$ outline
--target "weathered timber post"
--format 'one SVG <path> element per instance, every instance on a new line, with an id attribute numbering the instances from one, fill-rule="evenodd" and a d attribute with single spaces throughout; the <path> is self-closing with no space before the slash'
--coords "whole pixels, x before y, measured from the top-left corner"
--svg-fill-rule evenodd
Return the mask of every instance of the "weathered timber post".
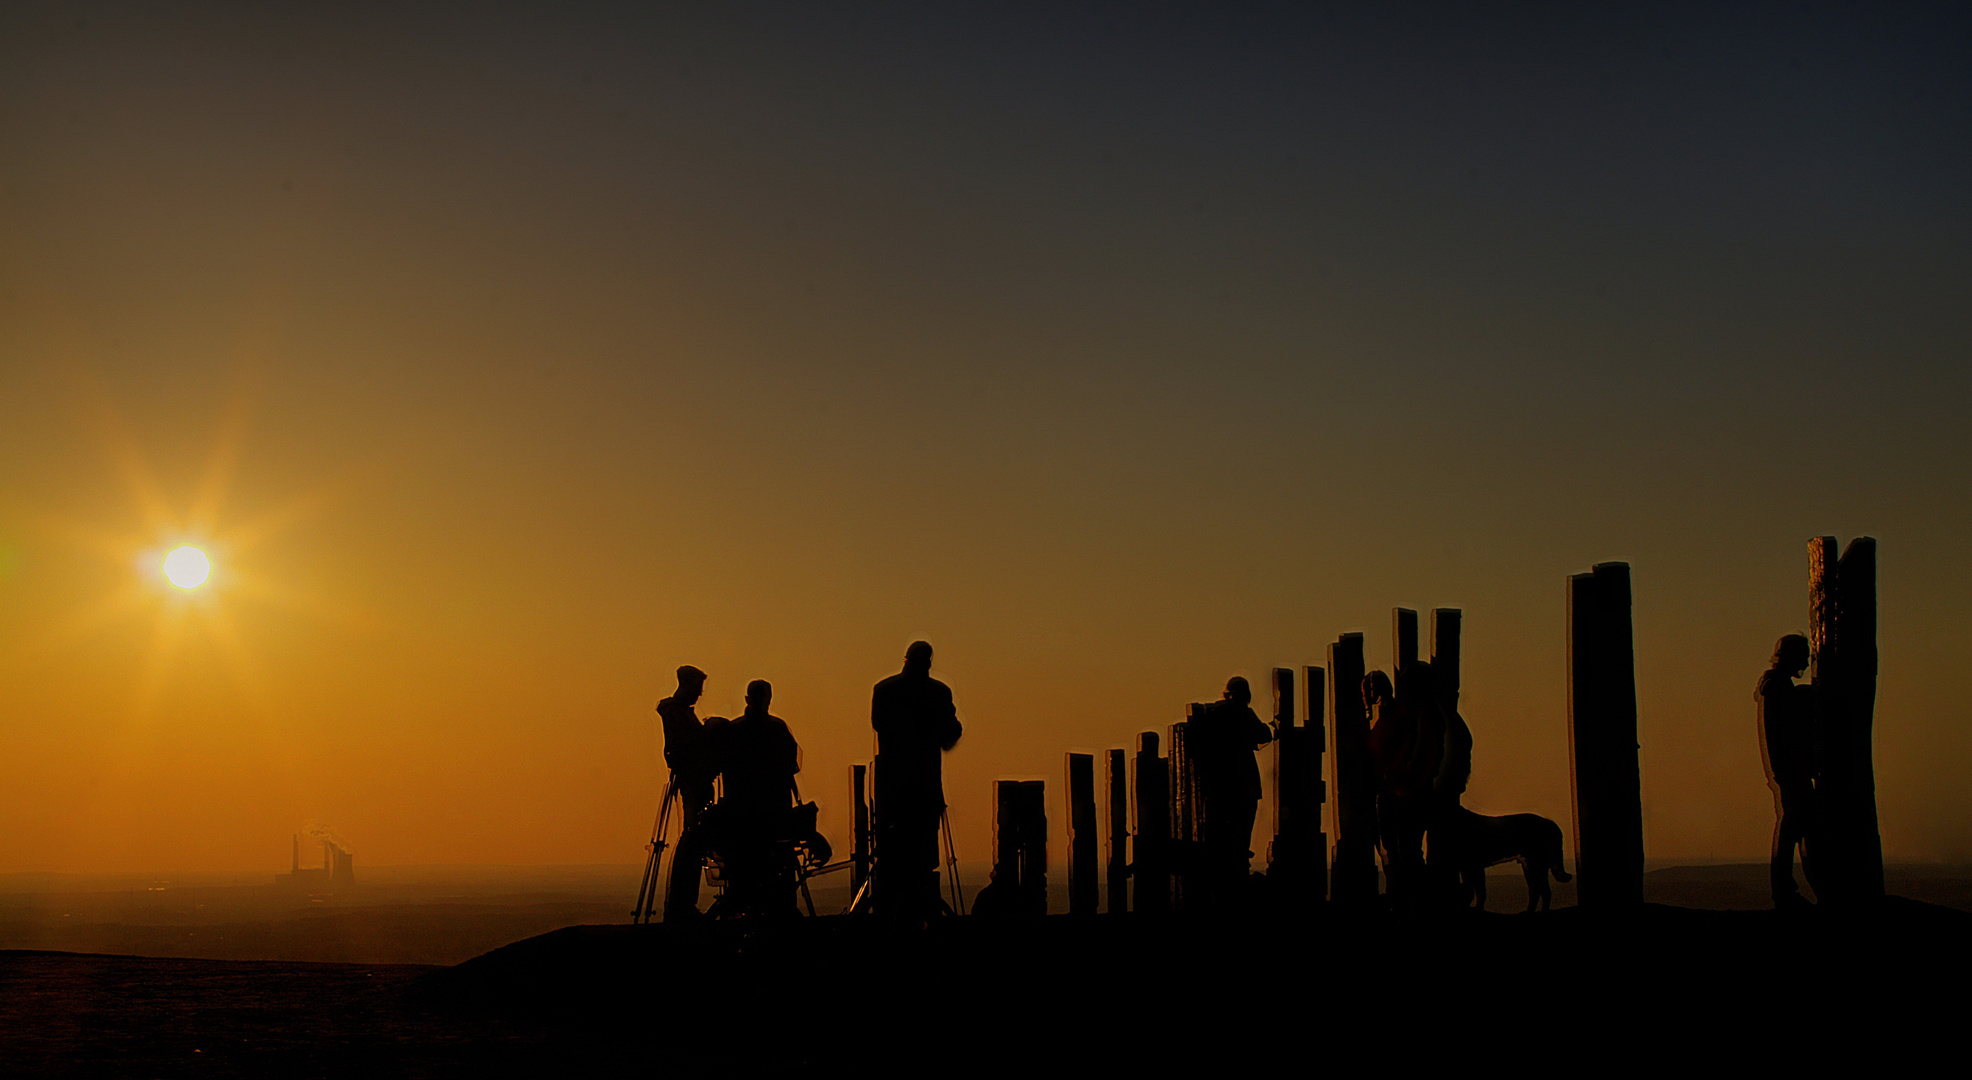
<path id="1" fill-rule="evenodd" d="M 850 895 L 852 899 L 859 896 L 868 880 L 871 862 L 871 827 L 867 780 L 867 764 L 852 764 L 851 771 L 853 818 L 853 852 L 851 866 Z"/>
<path id="2" fill-rule="evenodd" d="M 1430 661 L 1436 685 L 1440 691 L 1442 706 L 1449 712 L 1457 712 L 1461 675 L 1461 636 L 1462 610 L 1453 608 L 1433 608 L 1431 614 Z"/>
<path id="3" fill-rule="evenodd" d="M 1107 854 L 1107 912 L 1121 915 L 1128 910 L 1128 865 L 1127 848 L 1129 807 L 1126 751 L 1122 749 L 1109 749 L 1106 754 L 1107 820 L 1108 849 Z"/>
<path id="4" fill-rule="evenodd" d="M 1268 878 L 1278 885 L 1285 910 L 1299 914 L 1325 897 L 1326 846 L 1321 829 L 1321 726 L 1319 722 L 1322 668 L 1310 667 L 1308 673 L 1310 725 L 1296 726 L 1294 671 L 1278 667 L 1274 672 L 1275 708 L 1275 836 L 1269 849 Z"/>
<path id="5" fill-rule="evenodd" d="M 1343 634 L 1328 648 L 1329 700 L 1331 718 L 1336 819 L 1336 833 L 1330 895 L 1337 904 L 1373 906 L 1378 895 L 1376 793 L 1376 770 L 1368 748 L 1369 720 L 1361 697 L 1361 682 L 1366 672 L 1362 633 Z"/>
<path id="6" fill-rule="evenodd" d="M 1168 735 L 1170 744 L 1169 765 L 1173 806 L 1171 818 L 1173 833 L 1168 849 L 1173 882 L 1173 908 L 1185 911 L 1188 902 L 1196 908 L 1201 884 L 1193 870 L 1197 860 L 1196 851 L 1203 836 L 1202 794 L 1198 782 L 1195 755 L 1188 739 L 1190 718 L 1201 706 L 1193 704 L 1187 706 L 1187 720 L 1171 725 Z"/>
<path id="7" fill-rule="evenodd" d="M 1328 861 L 1329 837 L 1324 828 L 1328 791 L 1323 760 L 1328 738 L 1326 721 L 1328 693 L 1325 668 L 1309 666 L 1304 668 L 1307 734 L 1303 740 L 1306 762 L 1301 771 L 1307 785 L 1302 802 L 1301 819 L 1312 832 L 1308 842 L 1310 880 L 1308 886 L 1309 895 L 1317 904 L 1326 901 L 1328 893 Z"/>
<path id="8" fill-rule="evenodd" d="M 1569 654 L 1569 723 L 1580 904 L 1583 908 L 1612 909 L 1642 904 L 1643 847 L 1630 569 L 1626 562 L 1598 563 L 1591 573 L 1571 575 L 1568 588 Z"/>
<path id="9" fill-rule="evenodd" d="M 1018 792 L 1021 840 L 1021 861 L 1020 882 L 1023 914 L 1046 916 L 1048 909 L 1047 874 L 1047 853 L 1048 833 L 1045 806 L 1045 781 L 1021 781 Z"/>
<path id="10" fill-rule="evenodd" d="M 1813 861 L 1810 881 L 1819 901 L 1831 907 L 1857 907 L 1881 899 L 1884 894 L 1881 846 L 1873 766 L 1873 717 L 1879 659 L 1876 638 L 1875 540 L 1857 537 L 1838 558 L 1836 537 L 1818 537 L 1809 543 L 1810 599 L 1809 631 L 1818 774 L 1815 803 L 1816 823 L 1808 838 L 1808 857 Z"/>
<path id="11" fill-rule="evenodd" d="M 1393 679 L 1405 668 L 1416 661 L 1419 656 L 1418 616 L 1415 610 L 1398 607 L 1393 609 L 1393 669 L 1390 673 Z"/>
<path id="12" fill-rule="evenodd" d="M 992 889 L 1000 896 L 1024 896 L 1021 886 L 1022 822 L 1022 804 L 1020 794 L 1020 781 L 1002 779 L 994 782 Z"/>
<path id="13" fill-rule="evenodd" d="M 1135 879 L 1135 909 L 1140 912 L 1161 913 L 1169 911 L 1171 904 L 1171 885 L 1168 861 L 1172 805 L 1167 761 L 1159 755 L 1159 735 L 1155 732 L 1142 732 L 1139 737 L 1139 747 L 1135 756 L 1135 802 L 1136 824 L 1133 852 L 1132 875 Z"/>
<path id="14" fill-rule="evenodd" d="M 1100 895 L 1098 876 L 1098 831 L 1094 785 L 1094 758 L 1092 754 L 1068 753 L 1066 759 L 1069 866 L 1069 902 L 1071 915 L 1092 915 L 1096 913 Z"/>

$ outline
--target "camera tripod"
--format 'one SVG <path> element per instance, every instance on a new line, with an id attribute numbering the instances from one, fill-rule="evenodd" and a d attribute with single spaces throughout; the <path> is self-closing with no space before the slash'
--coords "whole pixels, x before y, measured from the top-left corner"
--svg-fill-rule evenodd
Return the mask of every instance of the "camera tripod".
<path id="1" fill-rule="evenodd" d="M 945 915 L 964 915 L 966 910 L 958 872 L 958 863 L 947 808 L 941 807 L 940 828 L 945 851 L 946 880 L 944 892 L 950 896 L 940 895 L 941 913 Z M 872 860 L 873 872 L 853 898 L 849 909 L 850 913 L 870 912 L 873 902 L 874 864 L 880 862 L 881 852 L 875 852 Z"/>
<path id="2" fill-rule="evenodd" d="M 665 792 L 658 811 L 651 838 L 648 844 L 649 855 L 638 895 L 637 903 L 632 913 L 633 924 L 646 924 L 658 913 L 657 890 L 662 877 L 660 870 L 663 852 L 668 845 L 664 838 L 673 804 L 682 802 L 682 794 L 678 788 L 676 771 L 672 771 L 667 782 Z M 671 872 L 677 873 L 674 860 Z"/>
<path id="3" fill-rule="evenodd" d="M 668 780 L 648 846 L 649 854 L 632 915 L 633 925 L 646 924 L 662 915 L 657 895 L 660 883 L 665 882 L 663 854 L 670 845 L 666 839 L 673 805 L 683 805 L 684 793 L 680 788 L 675 770 Z M 849 868 L 853 861 L 847 859 L 824 865 L 810 865 L 805 844 L 794 851 L 795 876 L 799 895 L 811 918 L 816 912 L 808 884 L 810 878 Z M 717 917 L 722 903 L 724 884 L 723 879 L 719 881 L 722 895 L 714 901 L 710 915 Z M 681 871 L 674 854 L 668 872 L 674 877 Z M 800 804 L 799 789 L 797 785 L 791 789 L 796 805 Z M 703 866 L 686 867 L 686 872 L 699 873 Z M 715 854 L 712 858 L 716 875 L 720 862 Z"/>

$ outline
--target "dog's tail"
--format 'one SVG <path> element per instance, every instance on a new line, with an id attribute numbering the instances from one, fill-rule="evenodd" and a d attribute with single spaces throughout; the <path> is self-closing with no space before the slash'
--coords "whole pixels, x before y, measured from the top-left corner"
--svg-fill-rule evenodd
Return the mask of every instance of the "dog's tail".
<path id="1" fill-rule="evenodd" d="M 1563 856 L 1563 845 L 1559 827 L 1552 827 L 1551 841 L 1552 845 L 1552 856 L 1549 864 L 1555 880 L 1562 883 L 1568 883 L 1573 877 L 1564 869 Z"/>

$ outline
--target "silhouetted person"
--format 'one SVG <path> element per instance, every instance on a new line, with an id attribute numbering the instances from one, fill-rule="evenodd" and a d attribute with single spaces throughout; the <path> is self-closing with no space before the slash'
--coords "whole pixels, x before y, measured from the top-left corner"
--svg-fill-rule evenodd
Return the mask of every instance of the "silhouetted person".
<path id="1" fill-rule="evenodd" d="M 707 678 L 704 672 L 687 664 L 677 669 L 677 690 L 655 707 L 661 718 L 664 737 L 664 756 L 682 803 L 681 835 L 674 853 L 664 911 L 666 921 L 689 918 L 698 914 L 697 904 L 700 874 L 705 853 L 701 824 L 703 812 L 712 799 L 713 782 L 719 770 L 705 724 L 701 723 L 694 710 Z"/>
<path id="2" fill-rule="evenodd" d="M 728 903 L 742 913 L 779 915 L 793 912 L 794 866 L 791 845 L 794 836 L 794 777 L 799 770 L 799 747 L 785 722 L 769 713 L 773 688 L 764 680 L 749 682 L 744 713 L 718 729 L 711 742 L 724 779 L 717 843 L 728 883 Z"/>
<path id="3" fill-rule="evenodd" d="M 874 806 L 876 845 L 873 879 L 877 912 L 905 919 L 925 918 L 938 913 L 940 903 L 937 884 L 939 823 L 944 807 L 941 754 L 954 746 L 962 734 L 950 688 L 930 676 L 932 647 L 922 640 L 907 647 L 903 671 L 878 682 L 873 691 L 872 723 L 877 739 Z"/>
<path id="4" fill-rule="evenodd" d="M 1469 783 L 1472 765 L 1472 738 L 1470 729 L 1454 707 L 1448 707 L 1431 664 L 1417 661 L 1403 667 L 1398 678 L 1397 697 L 1417 720 L 1419 763 L 1437 760 L 1425 797 L 1424 826 L 1431 853 L 1426 865 L 1432 902 L 1456 907 L 1460 897 L 1457 850 L 1463 841 L 1457 833 L 1468 819 L 1459 814 L 1462 796 Z"/>
<path id="5" fill-rule="evenodd" d="M 1759 678 L 1756 688 L 1761 744 L 1768 784 L 1775 797 L 1777 819 L 1770 862 L 1770 883 L 1776 908 L 1806 906 L 1793 876 L 1794 851 L 1807 839 L 1811 852 L 1815 817 L 1815 736 L 1812 686 L 1796 685 L 1793 680 L 1803 674 L 1809 662 L 1809 643 L 1803 635 L 1789 634 L 1777 640 L 1769 669 Z M 1803 859 L 1811 886 L 1814 882 L 1812 864 Z"/>
<path id="6" fill-rule="evenodd" d="M 1372 720 L 1368 743 L 1378 774 L 1377 814 L 1389 896 L 1401 906 L 1415 905 L 1421 898 L 1424 885 L 1423 840 L 1433 809 L 1433 783 L 1442 764 L 1442 728 L 1420 716 L 1416 692 L 1399 696 L 1384 671 L 1367 673 L 1362 682 L 1363 703 Z"/>
<path id="7" fill-rule="evenodd" d="M 1198 774 L 1204 797 L 1204 853 L 1209 881 L 1208 896 L 1229 901 L 1250 872 L 1250 843 L 1262 787 L 1255 752 L 1273 739 L 1272 729 L 1251 710 L 1252 693 L 1247 679 L 1236 676 L 1228 681 L 1221 700 L 1194 714 L 1187 739 L 1197 754 Z"/>

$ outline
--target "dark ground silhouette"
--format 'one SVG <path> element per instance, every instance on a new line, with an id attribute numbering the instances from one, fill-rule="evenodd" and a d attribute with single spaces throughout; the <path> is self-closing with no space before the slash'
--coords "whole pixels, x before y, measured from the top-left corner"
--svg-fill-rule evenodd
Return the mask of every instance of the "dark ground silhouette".
<path id="1" fill-rule="evenodd" d="M 1317 1063 L 1327 1054 L 1372 1061 L 1398 1044 L 1416 1066 L 1471 1065 L 1476 1054 L 1535 1055 L 1553 1067 L 1590 1067 L 1620 1046 L 1623 1061 L 1719 1065 L 1813 1054 L 1818 1062 L 1916 1051 L 1954 1037 L 1960 994 L 1937 992 L 1936 976 L 1972 962 L 1972 915 L 1892 897 L 1878 913 L 1858 918 L 1647 907 L 1615 916 L 1567 908 L 1537 919 L 1503 915 L 1319 918 L 1268 931 L 1257 945 L 1250 926 L 1161 919 L 940 920 L 921 930 L 855 917 L 769 923 L 570 927 L 497 950 L 453 968 L 169 960 L 0 952 L 0 1057 L 10 1074 L 208 1076 L 568 1074 L 686 1064 L 728 1070 L 854 1063 L 968 1071 L 967 1063 L 1049 1068 L 1069 1062 L 1132 1061 L 1171 1065 L 1221 1058 Z M 1765 991 L 1812 980 L 1825 990 L 1815 1008 L 1844 1022 L 1775 1048 L 1766 1026 L 1796 1006 Z M 1415 1008 L 1418 979 L 1453 990 L 1429 1019 Z"/>

